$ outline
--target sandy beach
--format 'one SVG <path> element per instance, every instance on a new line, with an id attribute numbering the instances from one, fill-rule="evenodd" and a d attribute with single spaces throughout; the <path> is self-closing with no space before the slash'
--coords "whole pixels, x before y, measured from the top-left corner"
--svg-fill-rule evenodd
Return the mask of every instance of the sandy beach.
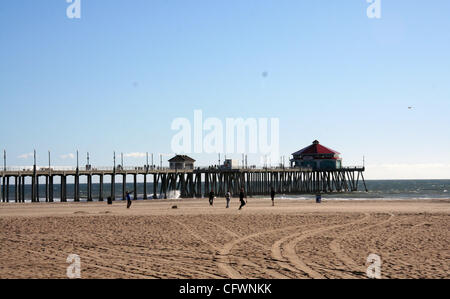
<path id="1" fill-rule="evenodd" d="M 381 272 L 382 278 L 450 278 L 450 200 L 372 201 L 326 201 L 320 205 L 310 201 L 279 200 L 273 208 L 269 199 L 250 198 L 248 204 L 242 211 L 237 211 L 238 199 L 233 199 L 230 209 L 225 209 L 225 199 L 216 199 L 214 207 L 209 207 L 206 199 L 171 201 L 136 201 L 128 211 L 124 202 L 115 202 L 111 207 L 104 203 L 0 204 L 0 278 L 66 278 L 67 258 L 70 254 L 80 255 L 82 278 L 193 278 L 197 279 L 212 278 L 366 278 L 367 258 L 370 254 L 377 254 L 382 258 Z"/>

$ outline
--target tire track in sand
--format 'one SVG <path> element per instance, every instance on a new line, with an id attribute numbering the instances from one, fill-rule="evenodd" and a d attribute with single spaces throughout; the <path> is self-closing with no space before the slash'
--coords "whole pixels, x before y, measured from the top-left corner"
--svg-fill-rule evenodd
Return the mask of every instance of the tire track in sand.
<path id="1" fill-rule="evenodd" d="M 170 219 L 174 222 L 182 226 L 193 236 L 198 239 L 212 248 L 216 251 L 213 260 L 221 271 L 230 279 L 243 279 L 243 276 L 237 271 L 233 267 L 229 259 L 229 255 L 232 249 L 238 244 L 247 240 L 249 240 L 262 235 L 284 230 L 289 229 L 299 228 L 299 226 L 295 226 L 279 229 L 266 231 L 253 234 L 242 237 L 234 232 L 231 231 L 223 227 L 221 229 L 228 231 L 228 234 L 232 236 L 238 238 L 225 244 L 223 248 L 219 248 L 207 240 L 197 234 L 184 224 L 176 220 Z M 281 273 L 260 267 L 258 267 L 269 275 L 279 279 L 285 279 L 289 277 L 287 277 Z M 247 265 L 254 266 L 255 264 L 249 260 L 242 257 L 237 257 L 241 262 L 243 264 Z M 211 223 L 219 227 L 221 226 L 214 223 Z M 207 220 L 202 222 L 208 222 Z"/>
<path id="2" fill-rule="evenodd" d="M 375 224 L 370 225 L 360 229 L 354 230 L 350 232 L 347 232 L 336 238 L 328 245 L 333 252 L 344 264 L 346 266 L 351 269 L 356 269 L 354 270 L 348 270 L 352 275 L 347 274 L 351 277 L 348 278 L 356 278 L 353 275 L 365 275 L 366 274 L 364 266 L 358 264 L 352 259 L 342 250 L 340 242 L 345 239 L 346 236 L 359 232 L 374 228 L 375 227 L 389 223 L 395 217 L 394 214 L 389 213 L 390 217 L 388 219 Z"/>
<path id="3" fill-rule="evenodd" d="M 84 257 L 82 257 L 81 266 L 86 265 L 90 267 L 99 269 L 104 271 L 108 273 L 113 273 L 121 275 L 125 275 L 130 276 L 141 279 L 157 278 L 157 277 L 146 275 L 125 271 L 112 267 L 108 266 L 104 266 L 93 263 L 87 262 Z M 67 257 L 60 256 L 60 251 L 55 250 L 52 248 L 46 248 L 46 250 L 51 252 L 51 254 L 48 254 L 41 252 L 25 249 L 27 253 L 36 255 L 53 260 L 59 260 L 65 264 Z M 10 239 L 17 242 L 31 242 L 29 240 Z M 65 277 L 66 266 L 62 269 Z M 127 267 L 126 265 L 118 265 L 120 266 Z M 88 257 L 88 260 L 93 260 L 93 259 Z"/>
<path id="4" fill-rule="evenodd" d="M 232 249 L 236 246 L 241 243 L 266 234 L 276 233 L 276 232 L 305 227 L 305 224 L 300 226 L 292 226 L 278 229 L 270 230 L 244 236 L 227 243 L 224 246 L 219 252 L 220 261 L 221 263 L 219 267 L 224 273 L 229 274 L 234 274 L 229 278 L 236 279 L 243 279 L 243 277 L 233 268 L 229 258 L 230 253 Z M 277 279 L 288 279 L 290 278 L 279 272 L 267 269 L 261 267 L 262 270 L 271 276 Z"/>
<path id="5" fill-rule="evenodd" d="M 202 242 L 214 250 L 214 256 L 212 260 L 216 266 L 220 269 L 221 269 L 221 264 L 220 257 L 218 257 L 218 253 L 219 253 L 221 249 L 209 241 L 194 232 L 193 230 L 183 223 L 177 220 L 170 218 L 169 217 L 170 221 L 171 221 L 183 227 L 190 234 L 195 238 Z M 239 277 L 239 274 L 234 270 L 229 272 L 225 272 L 226 275 L 231 278 L 235 278 Z"/>
<path id="6" fill-rule="evenodd" d="M 274 243 L 272 247 L 272 256 L 282 262 L 278 262 L 280 266 L 289 270 L 293 272 L 307 274 L 305 275 L 309 278 L 321 279 L 326 278 L 324 276 L 307 266 L 297 254 L 295 250 L 296 245 L 300 242 L 308 238 L 313 237 L 321 233 L 332 230 L 360 223 L 365 221 L 371 217 L 367 212 L 364 217 L 360 219 L 344 224 L 323 227 L 306 233 L 302 232 L 293 234 L 283 238 Z M 285 258 L 290 262 L 292 266 L 289 265 L 289 263 L 285 262 Z M 282 245 L 287 242 L 286 246 Z"/>
<path id="7" fill-rule="evenodd" d="M 158 265 L 163 265 L 169 263 L 172 268 L 184 271 L 188 271 L 189 273 L 194 274 L 203 275 L 209 277 L 209 279 L 216 279 L 220 277 L 212 273 L 207 272 L 205 269 L 201 270 L 202 269 L 195 269 L 189 268 L 193 265 L 188 262 L 184 262 L 175 260 L 168 259 L 163 257 L 143 255 L 138 253 L 134 253 L 126 251 L 122 251 L 117 249 L 105 247 L 103 246 L 98 246 L 97 249 L 103 249 L 107 251 L 117 252 L 119 255 L 114 254 L 101 253 L 103 254 L 115 257 L 119 256 L 121 254 L 128 256 L 133 256 L 139 259 L 143 258 L 145 260 Z M 159 275 L 160 273 L 168 275 L 171 273 L 159 272 L 154 272 Z M 130 259 L 132 261 L 138 262 L 142 262 L 142 260 Z M 177 277 L 180 278 L 185 278 L 183 277 Z"/>
<path id="8" fill-rule="evenodd" d="M 140 267 L 133 265 L 121 263 L 114 262 L 114 265 L 131 269 L 135 271 L 139 271 L 140 273 L 131 272 L 135 274 L 150 276 L 151 277 L 160 278 L 164 276 L 168 277 L 172 277 L 174 279 L 184 279 L 188 276 L 171 273 L 162 272 Z M 83 261 L 85 257 L 86 258 L 93 260 L 97 262 L 101 261 L 106 258 L 110 257 L 111 258 L 118 258 L 122 259 L 122 254 L 99 253 L 96 251 L 89 249 L 79 248 L 79 250 L 85 253 L 82 255 Z M 128 263 L 133 262 L 139 264 L 143 261 L 128 257 L 122 261 Z M 171 265 L 172 269 L 177 269 L 176 266 Z M 160 263 L 160 267 L 165 265 Z M 156 261 L 153 265 L 157 264 Z"/>

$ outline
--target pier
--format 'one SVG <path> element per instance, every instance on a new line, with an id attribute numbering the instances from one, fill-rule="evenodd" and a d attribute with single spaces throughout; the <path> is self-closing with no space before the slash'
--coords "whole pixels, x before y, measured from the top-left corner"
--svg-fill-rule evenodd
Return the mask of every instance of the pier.
<path id="1" fill-rule="evenodd" d="M 223 169 L 215 167 L 208 167 L 178 170 L 152 166 L 134 167 L 112 167 L 94 168 L 90 166 L 82 169 L 78 168 L 72 169 L 44 168 L 35 166 L 31 168 L 16 169 L 6 168 L 0 171 L 0 197 L 2 202 L 9 202 L 11 195 L 15 202 L 24 202 L 29 199 L 33 202 L 54 202 L 55 194 L 54 195 L 55 178 L 59 178 L 60 189 L 59 199 L 66 203 L 68 198 L 72 198 L 76 202 L 80 202 L 80 177 L 85 178 L 87 187 L 87 201 L 104 201 L 106 193 L 113 200 L 125 198 L 126 191 L 132 191 L 136 200 L 138 195 L 137 186 L 139 178 L 143 179 L 144 189 L 142 200 L 150 199 L 167 198 L 170 191 L 179 191 L 182 198 L 206 197 L 211 190 L 218 196 L 223 197 L 228 190 L 235 196 L 239 194 L 239 190 L 243 187 L 248 196 L 269 195 L 272 187 L 279 194 L 309 194 L 346 193 L 360 191 L 360 184 L 365 188 L 361 191 L 368 191 L 364 179 L 364 167 L 349 167 L 332 170 L 314 170 L 310 168 L 265 168 L 257 169 L 253 168 Z M 73 194 L 68 194 L 67 178 L 74 178 Z M 31 180 L 31 193 L 26 199 L 25 186 L 26 179 Z M 93 177 L 98 177 L 99 190 L 97 194 L 93 193 Z M 133 176 L 133 190 L 127 190 L 127 176 Z M 110 179 L 110 190 L 105 190 L 105 177 Z M 40 198 L 39 188 L 45 188 L 45 198 Z M 45 178 L 45 186 L 39 185 L 39 178 Z M 121 188 L 122 196 L 116 196 L 116 188 Z M 116 183 L 117 177 L 122 177 L 122 183 Z M 11 190 L 11 184 L 14 184 L 14 194 L 10 194 Z"/>

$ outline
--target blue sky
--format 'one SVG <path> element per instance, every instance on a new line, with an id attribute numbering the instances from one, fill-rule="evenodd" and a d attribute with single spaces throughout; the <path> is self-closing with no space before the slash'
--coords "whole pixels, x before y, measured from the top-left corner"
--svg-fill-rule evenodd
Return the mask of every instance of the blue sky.
<path id="1" fill-rule="evenodd" d="M 67 19 L 65 0 L 13 0 L 0 3 L 0 147 L 8 151 L 8 165 L 31 165 L 33 159 L 21 156 L 37 149 L 39 164 L 46 165 L 47 150 L 52 150 L 53 165 L 75 165 L 70 157 L 78 148 L 83 158 L 88 150 L 94 165 L 111 165 L 113 151 L 128 153 L 171 153 L 171 139 L 176 132 L 171 130 L 172 119 L 179 117 L 193 118 L 194 109 L 202 109 L 205 117 L 228 118 L 276 117 L 280 119 L 280 153 L 287 156 L 317 139 L 323 144 L 342 152 L 345 165 L 359 165 L 366 156 L 367 178 L 450 178 L 450 17 L 450 2 L 446 0 L 382 0 L 382 19 L 369 19 L 366 14 L 368 3 L 364 0 L 326 1 L 270 0 L 81 0 L 81 19 Z M 216 163 L 216 155 L 193 155 L 201 164 Z M 128 157 L 125 164 L 144 164 L 145 158 Z M 251 157 L 253 163 L 259 163 L 258 157 Z"/>

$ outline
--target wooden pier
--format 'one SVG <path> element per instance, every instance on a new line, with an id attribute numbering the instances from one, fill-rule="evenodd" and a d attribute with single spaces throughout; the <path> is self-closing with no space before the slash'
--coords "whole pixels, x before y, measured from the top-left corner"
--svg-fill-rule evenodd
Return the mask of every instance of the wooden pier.
<path id="1" fill-rule="evenodd" d="M 183 198 L 205 197 L 213 190 L 217 196 L 224 196 L 228 190 L 235 196 L 239 194 L 240 188 L 243 187 L 248 196 L 268 195 L 273 187 L 278 194 L 292 194 L 345 193 L 358 191 L 361 182 L 364 187 L 363 191 L 367 191 L 363 173 L 365 167 L 351 167 L 334 170 L 314 171 L 310 169 L 292 168 L 269 168 L 257 169 L 247 168 L 228 170 L 213 168 L 197 168 L 193 170 L 180 170 L 160 169 L 148 166 L 123 169 L 119 167 L 99 169 L 89 167 L 89 169 L 59 170 L 55 168 L 39 168 L 35 166 L 31 169 L 5 169 L 0 172 L 0 197 L 2 202 L 9 202 L 11 189 L 10 184 L 14 182 L 14 202 L 23 202 L 27 199 L 36 202 L 44 201 L 39 196 L 39 178 L 45 178 L 45 202 L 53 202 L 55 197 L 54 190 L 54 182 L 56 177 L 60 178 L 60 192 L 59 197 L 62 202 L 67 202 L 67 198 L 73 198 L 75 202 L 80 202 L 80 177 L 85 177 L 87 182 L 87 201 L 103 201 L 105 192 L 115 201 L 116 197 L 116 186 L 122 189 L 121 199 L 125 198 L 126 191 L 132 191 L 135 199 L 138 193 L 137 187 L 138 179 L 142 176 L 144 185 L 143 199 L 167 198 L 169 192 L 178 190 Z M 31 195 L 25 198 L 25 178 L 31 179 Z M 73 177 L 74 183 L 73 194 L 68 194 L 67 177 Z M 93 179 L 96 175 L 99 180 L 99 194 L 93 194 Z M 127 179 L 129 175 L 133 176 L 133 190 L 127 190 Z M 110 178 L 110 190 L 104 190 L 105 176 Z M 116 178 L 122 176 L 122 187 L 116 183 Z"/>

